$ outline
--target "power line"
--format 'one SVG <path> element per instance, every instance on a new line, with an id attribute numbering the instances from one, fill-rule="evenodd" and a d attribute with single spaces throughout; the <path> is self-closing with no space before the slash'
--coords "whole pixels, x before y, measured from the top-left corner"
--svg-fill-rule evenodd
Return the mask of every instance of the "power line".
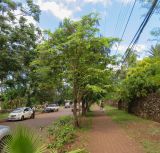
<path id="1" fill-rule="evenodd" d="M 124 7 L 124 1 L 121 5 L 120 10 L 118 15 L 117 20 L 114 31 L 116 32 L 117 30 L 118 25 L 119 21 L 122 11 L 123 5 Z"/>
<path id="2" fill-rule="evenodd" d="M 120 9 L 119 13 L 117 17 L 117 21 L 115 25 L 114 34 L 115 34 L 119 31 L 120 31 L 121 28 L 123 28 L 123 24 L 125 21 L 130 8 L 131 7 L 127 7 L 127 9 L 124 7 L 126 7 L 126 3 L 123 1 L 120 7 Z M 127 4 L 127 5 L 132 2 L 130 1 L 126 0 L 128 1 Z M 119 33 L 118 34 L 119 36 Z"/>
<path id="3" fill-rule="evenodd" d="M 124 54 L 122 58 L 123 61 L 122 62 L 121 69 L 122 67 L 122 66 L 125 62 L 128 57 L 132 51 L 132 50 L 138 41 L 144 29 L 152 15 L 154 11 L 157 4 L 158 0 L 154 0 L 151 7 L 150 8 L 145 17 L 143 21 L 137 31 L 129 45 Z M 119 74 L 119 70 L 118 73 L 116 74 Z"/>
<path id="4" fill-rule="evenodd" d="M 128 25 L 131 17 L 134 9 L 135 7 L 136 1 L 138 0 L 134 0 L 134 2 L 129 15 L 125 26 L 121 37 L 120 40 L 122 40 L 126 31 Z M 120 42 L 117 47 L 117 48 L 116 55 L 119 48 Z"/>
<path id="5" fill-rule="evenodd" d="M 123 61 L 122 64 L 124 63 L 127 58 L 134 47 L 138 41 L 141 35 L 141 34 L 143 31 L 148 22 L 152 15 L 157 4 L 158 0 L 154 0 L 154 3 L 153 1 L 152 5 L 143 21 L 135 35 L 127 49 L 124 55 L 125 56 Z"/>

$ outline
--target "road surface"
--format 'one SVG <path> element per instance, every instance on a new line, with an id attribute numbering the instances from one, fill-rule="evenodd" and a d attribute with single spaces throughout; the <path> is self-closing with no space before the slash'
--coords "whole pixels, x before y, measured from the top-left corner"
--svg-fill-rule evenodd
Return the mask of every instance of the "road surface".
<path id="1" fill-rule="evenodd" d="M 61 108 L 58 112 L 45 113 L 39 114 L 35 116 L 35 119 L 27 119 L 23 121 L 13 121 L 1 123 L 1 124 L 6 125 L 12 128 L 12 129 L 19 125 L 27 126 L 28 127 L 34 129 L 39 129 L 44 128 L 50 125 L 57 119 L 62 116 L 71 115 L 72 115 L 71 109 L 65 109 Z"/>

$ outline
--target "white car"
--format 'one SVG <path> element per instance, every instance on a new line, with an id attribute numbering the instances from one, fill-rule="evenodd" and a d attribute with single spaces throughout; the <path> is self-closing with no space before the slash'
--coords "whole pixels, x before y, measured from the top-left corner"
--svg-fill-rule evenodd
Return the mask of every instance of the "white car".
<path id="1" fill-rule="evenodd" d="M 70 102 L 66 102 L 64 107 L 66 108 L 70 108 L 71 107 Z"/>
<path id="2" fill-rule="evenodd" d="M 9 114 L 8 119 L 9 121 L 16 120 L 23 120 L 29 118 L 34 118 L 34 114 L 33 110 L 29 107 L 20 107 L 22 108 L 18 108 L 13 111 Z"/>
<path id="3" fill-rule="evenodd" d="M 54 112 L 59 110 L 59 106 L 56 104 L 49 104 L 45 109 L 44 111 L 47 112 Z"/>
<path id="4" fill-rule="evenodd" d="M 10 134 L 10 128 L 7 126 L 0 125 L 0 152 L 1 152 L 4 146 L 4 143 L 7 138 L 9 138 Z"/>

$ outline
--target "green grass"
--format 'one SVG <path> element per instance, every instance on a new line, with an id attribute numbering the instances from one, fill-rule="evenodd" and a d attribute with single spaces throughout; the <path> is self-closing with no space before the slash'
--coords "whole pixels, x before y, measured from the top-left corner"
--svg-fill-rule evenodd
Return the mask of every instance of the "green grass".
<path id="1" fill-rule="evenodd" d="M 106 106 L 105 108 L 106 114 L 112 118 L 112 120 L 120 125 L 122 125 L 121 127 L 125 129 L 126 133 L 128 131 L 129 136 L 130 136 L 140 143 L 144 149 L 145 153 L 160 153 L 160 142 L 158 137 L 160 134 L 160 127 L 156 126 L 155 123 L 155 122 L 149 120 L 143 119 L 134 115 L 130 114 L 126 113 L 128 112 L 123 111 L 111 106 Z M 138 128 L 137 127 L 141 127 L 142 125 L 142 129 L 136 129 Z M 130 125 L 129 128 L 128 129 L 126 125 Z M 130 127 L 134 126 L 131 128 Z M 152 139 L 155 138 L 157 139 Z"/>
<path id="2" fill-rule="evenodd" d="M 92 127 L 92 122 L 93 112 L 91 111 L 89 112 L 87 112 L 86 117 L 84 117 L 80 118 L 80 128 L 81 126 L 80 130 L 83 131 L 87 131 L 91 129 Z"/>
<path id="3" fill-rule="evenodd" d="M 127 112 L 120 110 L 119 110 L 116 108 L 111 106 L 107 106 L 106 105 L 105 110 L 108 116 L 109 116 L 113 119 L 112 120 L 118 123 L 123 124 L 133 122 L 145 121 L 145 120 L 138 117 L 134 115 L 128 114 Z"/>
<path id="4" fill-rule="evenodd" d="M 0 120 L 7 119 L 8 118 L 8 114 L 10 113 L 0 113 Z"/>
<path id="5" fill-rule="evenodd" d="M 144 149 L 146 152 L 147 153 L 160 153 L 160 146 L 158 142 L 152 142 L 148 140 L 146 140 L 142 142 Z"/>

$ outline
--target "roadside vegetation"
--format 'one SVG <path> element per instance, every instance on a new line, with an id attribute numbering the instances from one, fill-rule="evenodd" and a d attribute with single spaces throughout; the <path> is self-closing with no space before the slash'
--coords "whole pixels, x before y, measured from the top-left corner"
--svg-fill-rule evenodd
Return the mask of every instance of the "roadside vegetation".
<path id="1" fill-rule="evenodd" d="M 51 125 L 49 126 L 48 131 L 48 138 L 49 140 L 48 149 L 56 153 L 56 152 L 59 153 L 67 152 L 72 153 L 87 153 L 83 144 L 86 143 L 83 136 L 87 131 L 91 129 L 92 124 L 92 120 L 91 117 L 81 117 L 80 121 L 81 125 L 81 128 L 76 128 L 74 125 L 74 121 L 73 117 L 69 116 L 65 116 L 67 117 L 62 117 L 55 122 Z M 78 148 L 80 149 L 75 149 Z M 75 151 L 70 151 L 73 150 Z M 83 140 L 82 138 L 83 137 Z"/>
<path id="2" fill-rule="evenodd" d="M 106 106 L 105 109 L 107 115 L 111 117 L 113 121 L 120 125 L 127 133 L 128 135 L 140 143 L 146 153 L 159 153 L 160 149 L 160 123 L 157 123 L 153 121 L 143 119 L 138 117 L 134 115 L 128 114 L 127 112 L 123 111 L 111 106 Z"/>
<path id="3" fill-rule="evenodd" d="M 9 113 L 0 113 L 0 120 L 4 120 L 8 118 Z"/>
<path id="4" fill-rule="evenodd" d="M 34 22 L 38 23 L 41 11 L 38 5 L 35 4 L 33 0 L 25 0 L 21 3 L 11 0 L 1 0 L 0 3 L 0 92 L 0 100 L 1 108 L 6 110 L 24 106 L 40 106 L 40 112 L 45 104 L 54 103 L 58 103 L 62 106 L 67 99 L 73 103 L 73 117 L 67 117 L 61 118 L 48 128 L 48 132 L 50 142 L 47 147 L 53 151 L 60 153 L 71 150 L 70 145 L 77 140 L 77 132 L 84 132 L 92 128 L 92 112 L 88 113 L 92 104 L 104 102 L 106 99 L 112 101 L 120 110 L 127 110 L 127 112 L 136 114 L 135 108 L 139 105 L 137 114 L 145 118 L 150 118 L 159 121 L 160 107 L 160 97 L 155 101 L 147 105 L 139 101 L 143 98 L 155 94 L 160 95 L 160 44 L 156 44 L 147 51 L 148 57 L 138 60 L 138 52 L 134 49 L 127 51 L 131 51 L 124 62 L 122 59 L 123 55 L 113 55 L 112 50 L 116 44 L 122 41 L 118 38 L 106 37 L 100 34 L 100 16 L 96 13 L 92 13 L 83 16 L 77 21 L 67 18 L 60 22 L 59 26 L 52 32 L 48 29 L 43 31 L 37 26 L 38 24 L 29 23 L 27 17 L 32 18 Z M 124 127 L 132 137 L 136 138 L 144 147 L 148 153 L 158 153 L 160 144 L 158 123 L 146 120 L 144 120 L 111 107 L 107 107 L 107 113 L 115 121 Z M 6 153 L 42 153 L 41 147 L 37 148 L 40 144 L 35 144 L 35 140 L 26 129 L 21 128 L 15 134 L 11 140 L 7 142 Z M 160 37 L 160 29 L 158 28 L 152 32 L 152 36 L 156 39 Z M 151 5 L 153 0 L 140 0 L 145 8 Z M 84 153 L 85 149 L 73 151 L 70 153 Z M 4 119 L 9 114 L 0 114 L 0 119 Z M 158 5 L 156 13 L 159 14 L 159 7 Z M 21 150 L 14 150 L 15 147 Z M 81 116 L 91 116 L 82 118 Z M 27 144 L 27 147 L 21 148 Z M 121 69 L 118 68 L 121 64 Z M 23 152 L 21 149 L 25 149 Z"/>

